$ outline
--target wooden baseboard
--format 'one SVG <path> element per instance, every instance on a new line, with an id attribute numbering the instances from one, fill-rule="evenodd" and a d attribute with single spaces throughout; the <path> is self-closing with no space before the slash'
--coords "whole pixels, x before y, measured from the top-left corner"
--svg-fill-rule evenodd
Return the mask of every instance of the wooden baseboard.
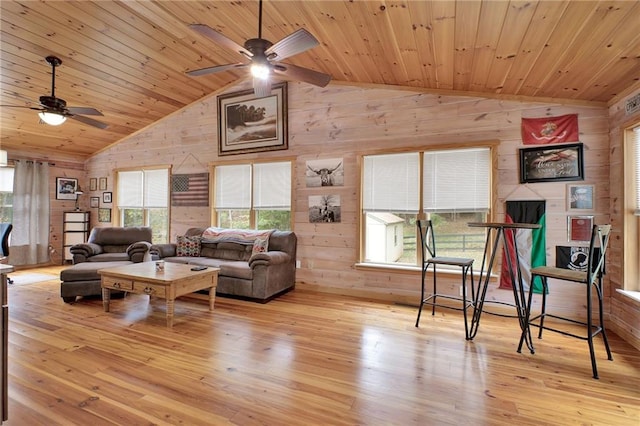
<path id="1" fill-rule="evenodd" d="M 606 324 L 607 329 L 612 331 L 632 346 L 640 351 L 640 338 L 639 338 L 627 330 L 620 326 L 616 323 L 611 321 L 607 321 Z"/>

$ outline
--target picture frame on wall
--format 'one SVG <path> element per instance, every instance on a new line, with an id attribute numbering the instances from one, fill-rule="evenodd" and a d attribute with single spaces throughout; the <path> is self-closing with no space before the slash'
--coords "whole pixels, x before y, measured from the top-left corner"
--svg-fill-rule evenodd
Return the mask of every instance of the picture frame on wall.
<path id="1" fill-rule="evenodd" d="M 90 178 L 90 191 L 96 191 L 97 189 L 97 178 Z"/>
<path id="2" fill-rule="evenodd" d="M 591 211 L 595 209 L 595 185 L 569 184 L 567 186 L 567 209 L 571 211 Z"/>
<path id="3" fill-rule="evenodd" d="M 575 181 L 584 180 L 584 164 L 583 143 L 576 143 L 574 144 L 558 145 L 529 148 L 520 149 L 520 183 L 566 181 Z"/>
<path id="4" fill-rule="evenodd" d="M 109 208 L 99 208 L 98 213 L 98 221 L 101 222 L 111 222 L 111 209 Z"/>
<path id="5" fill-rule="evenodd" d="M 589 242 L 591 238 L 594 216 L 585 216 L 582 215 L 578 216 L 567 216 L 568 236 L 568 242 L 582 243 Z"/>
<path id="6" fill-rule="evenodd" d="M 99 197 L 90 197 L 90 207 L 93 208 L 99 208 L 99 203 L 100 201 Z"/>
<path id="7" fill-rule="evenodd" d="M 103 203 L 112 203 L 112 192 L 103 192 L 103 199 Z"/>
<path id="8" fill-rule="evenodd" d="M 288 133 L 287 82 L 272 85 L 271 95 L 259 98 L 254 95 L 253 89 L 226 94 L 218 96 L 218 129 L 219 155 L 227 155 L 288 149 Z"/>
<path id="9" fill-rule="evenodd" d="M 344 186 L 344 175 L 343 158 L 333 158 L 331 159 L 326 159 L 310 160 L 306 162 L 305 178 L 307 187 L 317 187 L 340 186 Z"/>
<path id="10" fill-rule="evenodd" d="M 76 200 L 77 196 L 78 184 L 78 179 L 74 178 L 60 177 L 56 177 L 56 199 L 61 200 Z"/>
<path id="11" fill-rule="evenodd" d="M 107 177 L 103 177 L 99 178 L 99 190 L 104 191 L 107 189 Z"/>

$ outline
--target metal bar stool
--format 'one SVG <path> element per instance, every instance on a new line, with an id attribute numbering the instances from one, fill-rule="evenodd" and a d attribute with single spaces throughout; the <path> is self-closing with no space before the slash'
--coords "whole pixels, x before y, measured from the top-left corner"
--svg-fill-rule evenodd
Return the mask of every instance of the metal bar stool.
<path id="1" fill-rule="evenodd" d="M 594 349 L 593 338 L 599 334 L 602 335 L 607 354 L 609 360 L 613 360 L 606 334 L 603 317 L 603 301 L 602 280 L 605 256 L 611 229 L 611 225 L 593 225 L 585 271 L 580 271 L 554 267 L 544 266 L 531 269 L 532 279 L 537 276 L 541 277 L 543 286 L 541 310 L 540 314 L 531 319 L 532 285 L 529 291 L 526 312 L 527 321 L 530 326 L 539 327 L 538 338 L 542 338 L 542 331 L 545 329 L 568 336 L 588 341 L 592 367 L 593 378 L 598 379 L 596 361 Z M 587 317 L 586 322 L 574 319 L 551 314 L 546 312 L 546 304 L 548 288 L 548 278 L 578 283 L 586 286 L 586 297 Z M 586 335 L 580 335 L 550 327 L 544 323 L 546 316 L 586 327 Z M 592 290 L 595 290 L 598 300 L 599 321 L 597 325 L 593 325 L 592 310 Z M 523 330 L 518 349 L 520 353 L 525 338 Z"/>
<path id="2" fill-rule="evenodd" d="M 475 291 L 473 273 L 473 263 L 474 259 L 470 258 L 444 257 L 437 257 L 436 252 L 435 237 L 431 220 L 417 220 L 417 227 L 420 235 L 422 262 L 421 287 L 421 300 L 415 326 L 418 328 L 422 309 L 425 304 L 432 306 L 432 315 L 434 315 L 436 306 L 451 309 L 463 311 L 465 330 L 465 339 L 470 340 L 470 332 L 467 317 L 467 309 L 474 305 L 475 297 Z M 437 273 L 436 269 L 437 265 L 444 265 L 460 267 L 462 271 L 462 298 L 455 296 L 437 293 Z M 430 266 L 433 266 L 433 293 L 425 298 L 425 276 Z M 458 307 L 439 304 L 437 301 L 437 297 L 455 300 L 462 301 L 462 307 Z M 469 274 L 471 278 L 471 300 L 467 300 L 466 279 Z"/>

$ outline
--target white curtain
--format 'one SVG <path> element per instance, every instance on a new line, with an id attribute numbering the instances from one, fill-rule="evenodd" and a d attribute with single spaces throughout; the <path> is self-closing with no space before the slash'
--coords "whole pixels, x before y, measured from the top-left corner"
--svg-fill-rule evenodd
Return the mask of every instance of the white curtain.
<path id="1" fill-rule="evenodd" d="M 32 265 L 48 263 L 50 259 L 49 248 L 49 164 L 30 161 L 16 160 L 15 165 L 13 196 L 13 228 L 11 236 L 11 245 L 9 262 L 13 265 Z"/>

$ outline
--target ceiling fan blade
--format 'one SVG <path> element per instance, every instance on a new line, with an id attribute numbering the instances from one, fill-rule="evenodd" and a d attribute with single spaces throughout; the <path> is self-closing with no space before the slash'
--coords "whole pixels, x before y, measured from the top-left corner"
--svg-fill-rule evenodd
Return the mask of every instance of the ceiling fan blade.
<path id="1" fill-rule="evenodd" d="M 103 116 L 103 114 L 99 111 L 93 108 L 87 107 L 66 107 L 67 111 L 72 114 L 92 115 L 96 115 Z"/>
<path id="2" fill-rule="evenodd" d="M 109 127 L 109 125 L 105 123 L 95 120 L 91 118 L 82 116 L 83 115 L 68 115 L 66 116 L 70 118 L 88 125 L 102 129 L 105 129 Z"/>
<path id="3" fill-rule="evenodd" d="M 320 44 L 315 37 L 305 29 L 302 28 L 282 39 L 265 51 L 266 57 L 273 61 L 279 61 L 315 47 Z"/>
<path id="4" fill-rule="evenodd" d="M 300 67 L 290 64 L 279 63 L 274 65 L 273 70 L 277 73 L 282 75 L 289 79 L 305 82 L 320 87 L 324 87 L 331 81 L 331 76 L 327 74 L 322 73 L 306 68 Z"/>
<path id="5" fill-rule="evenodd" d="M 271 95 L 271 82 L 267 79 L 265 79 L 254 77 L 253 82 L 254 93 L 257 98 L 262 98 Z"/>
<path id="6" fill-rule="evenodd" d="M 190 24 L 189 27 L 204 36 L 214 41 L 218 44 L 227 48 L 231 50 L 239 53 L 249 58 L 253 56 L 251 52 L 246 49 L 242 46 L 238 44 L 224 35 L 214 30 L 208 26 L 204 24 Z"/>
<path id="7" fill-rule="evenodd" d="M 237 63 L 235 64 L 229 64 L 210 67 L 200 69 L 196 70 L 188 71 L 185 73 L 190 76 L 198 76 L 226 71 L 232 69 L 238 69 L 243 68 L 248 66 L 249 64 Z"/>
<path id="8" fill-rule="evenodd" d="M 27 106 L 11 105 L 0 105 L 0 107 L 4 107 L 19 108 L 23 108 L 28 109 L 41 111 L 44 108 L 32 107 Z"/>

